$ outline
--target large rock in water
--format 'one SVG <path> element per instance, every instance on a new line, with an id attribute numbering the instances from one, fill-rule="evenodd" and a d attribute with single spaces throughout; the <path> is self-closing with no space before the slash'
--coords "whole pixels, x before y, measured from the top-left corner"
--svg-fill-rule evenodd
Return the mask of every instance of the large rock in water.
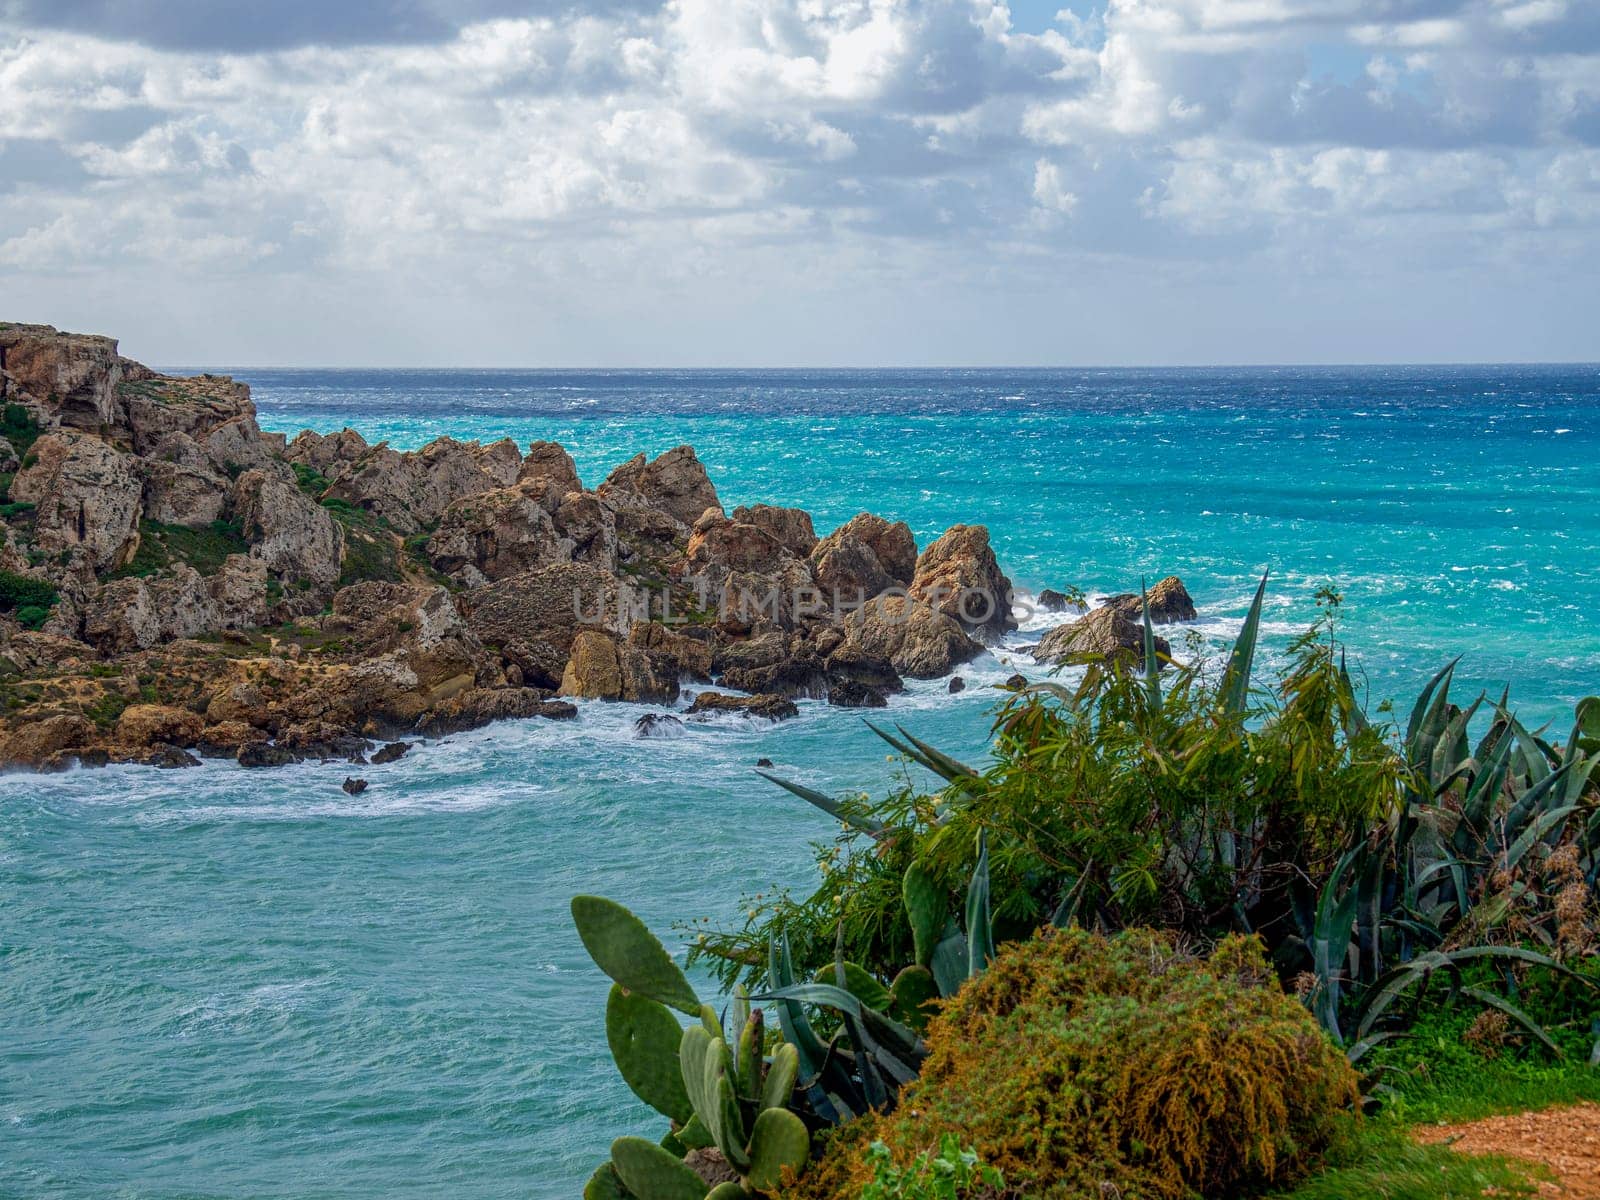
<path id="1" fill-rule="evenodd" d="M 903 522 L 890 523 L 870 513 L 861 513 L 814 545 L 810 553 L 810 562 L 818 586 L 830 602 L 836 598 L 842 604 L 869 600 L 893 588 L 908 588 L 913 580 L 916 561 L 916 546 L 909 527 Z"/>
<path id="2" fill-rule="evenodd" d="M 1171 576 L 1162 579 L 1147 590 L 1152 623 L 1164 624 L 1196 620 L 1197 612 L 1193 601 L 1179 577 Z M 1142 621 L 1144 598 L 1138 593 L 1122 593 L 1108 598 L 1104 606 L 1115 609 L 1128 619 L 1137 622 Z"/>
<path id="3" fill-rule="evenodd" d="M 867 654 L 887 658 L 899 673 L 914 678 L 937 678 L 983 653 L 983 647 L 969 636 L 958 622 L 943 613 L 903 595 L 892 593 L 871 600 L 847 616 L 844 623 L 848 637 Z"/>
<path id="4" fill-rule="evenodd" d="M 602 498 L 614 496 L 624 502 L 622 507 L 639 507 L 662 510 L 683 524 L 692 526 L 709 507 L 721 512 L 721 505 L 714 487 L 692 448 L 683 444 L 648 462 L 642 453 L 615 469 L 598 490 Z"/>
<path id="5" fill-rule="evenodd" d="M 68 432 L 39 436 L 29 453 L 27 466 L 15 476 L 10 488 L 10 499 L 35 504 L 35 541 L 39 550 L 49 555 L 82 547 L 96 572 L 112 571 L 130 561 L 138 546 L 138 523 L 142 513 L 143 484 L 135 471 L 135 460 L 95 437 Z"/>
<path id="6" fill-rule="evenodd" d="M 1120 662 L 1138 669 L 1143 669 L 1143 629 L 1114 608 L 1100 607 L 1077 621 L 1049 631 L 1034 650 L 1036 660 L 1046 663 Z M 1155 637 L 1155 646 L 1158 657 L 1170 657 L 1170 644 L 1163 638 Z"/>
<path id="7" fill-rule="evenodd" d="M 985 637 L 997 637 L 1017 627 L 1011 613 L 1011 583 L 999 567 L 991 546 L 987 529 L 980 525 L 954 525 L 925 549 L 918 559 L 910 594 L 960 622 L 968 630 Z"/>

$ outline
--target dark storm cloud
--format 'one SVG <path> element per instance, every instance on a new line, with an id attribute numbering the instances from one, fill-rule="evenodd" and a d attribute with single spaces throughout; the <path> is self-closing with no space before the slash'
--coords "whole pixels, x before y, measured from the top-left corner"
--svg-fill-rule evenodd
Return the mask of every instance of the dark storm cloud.
<path id="1" fill-rule="evenodd" d="M 567 0 L 280 0 L 276 3 L 247 0 L 0 0 L 0 30 L 7 26 L 36 30 L 62 30 L 128 41 L 164 49 L 245 53 L 317 45 L 339 46 L 373 44 L 426 43 L 448 40 L 464 25 L 494 17 L 562 15 L 580 8 Z M 580 6 L 583 14 L 599 16 L 658 8 L 651 0 L 588 0 Z"/>

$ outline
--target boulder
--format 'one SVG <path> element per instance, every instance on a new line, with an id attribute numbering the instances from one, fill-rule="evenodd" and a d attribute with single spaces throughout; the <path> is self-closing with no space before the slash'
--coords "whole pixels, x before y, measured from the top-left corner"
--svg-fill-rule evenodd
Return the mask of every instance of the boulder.
<path id="1" fill-rule="evenodd" d="M 676 700 L 679 690 L 676 672 L 665 656 L 656 656 L 636 646 L 619 642 L 613 635 L 594 630 L 582 630 L 575 636 L 559 691 L 560 695 L 580 698 L 666 704 Z"/>
<path id="2" fill-rule="evenodd" d="M 718 583 L 730 572 L 765 574 L 780 570 L 786 561 L 796 557 L 777 537 L 755 524 L 743 523 L 727 518 L 715 510 L 708 510 L 694 525 L 685 550 L 689 571 L 695 575 L 715 575 Z"/>
<path id="3" fill-rule="evenodd" d="M 821 660 L 809 654 L 801 654 L 782 659 L 770 665 L 758 667 L 733 667 L 724 671 L 720 679 L 721 686 L 757 694 L 773 694 L 797 698 L 821 698 L 829 692 L 829 681 Z"/>
<path id="4" fill-rule="evenodd" d="M 75 433 L 42 434 L 33 444 L 24 467 L 14 478 L 9 490 L 10 500 L 35 504 L 34 537 L 38 549 L 49 555 L 82 547 L 95 572 L 108 572 L 130 562 L 138 546 L 138 525 L 142 512 L 143 485 L 135 470 L 135 460 L 97 438 Z"/>
<path id="5" fill-rule="evenodd" d="M 166 436 L 152 454 L 138 460 L 138 472 L 143 482 L 143 515 L 156 522 L 201 529 L 222 518 L 231 486 L 227 479 L 213 470 L 201 449 L 187 434 L 179 432 Z"/>
<path id="6" fill-rule="evenodd" d="M 856 681 L 846 680 L 831 686 L 827 698 L 829 704 L 834 706 L 856 708 L 879 708 L 887 706 L 887 699 L 881 691 Z"/>
<path id="7" fill-rule="evenodd" d="M 709 642 L 689 637 L 675 631 L 655 620 L 636 625 L 628 633 L 628 644 L 646 651 L 670 665 L 680 678 L 686 677 L 701 682 L 710 681 L 714 656 L 713 647 Z"/>
<path id="8" fill-rule="evenodd" d="M 1057 590 L 1047 588 L 1040 591 L 1036 598 L 1036 603 L 1039 609 L 1048 612 L 1062 612 L 1073 608 L 1080 607 L 1068 594 Z"/>
<path id="9" fill-rule="evenodd" d="M 278 767 L 290 765 L 298 761 L 296 755 L 288 749 L 265 742 L 254 742 L 240 747 L 237 753 L 236 760 L 241 767 L 251 769 Z"/>
<path id="10" fill-rule="evenodd" d="M 955 694 L 963 692 L 966 688 L 966 682 L 964 678 L 960 676 L 954 676 L 949 681 L 947 689 L 949 694 Z"/>
<path id="11" fill-rule="evenodd" d="M 96 729 L 86 718 L 74 715 L 58 715 L 31 720 L 0 738 L 0 766 L 38 768 L 51 758 L 89 746 L 96 738 Z"/>
<path id="12" fill-rule="evenodd" d="M 395 741 L 385 745 L 370 756 L 370 765 L 385 765 L 400 760 L 413 747 L 414 743 L 402 741 Z"/>
<path id="13" fill-rule="evenodd" d="M 1152 624 L 1169 624 L 1197 619 L 1197 610 L 1180 577 L 1170 576 L 1160 580 L 1147 591 Z M 1114 609 L 1131 621 L 1142 622 L 1145 598 L 1138 593 L 1122 593 L 1106 598 L 1105 607 Z"/>
<path id="14" fill-rule="evenodd" d="M 936 678 L 949 673 L 954 667 L 978 657 L 984 648 L 969 636 L 957 621 L 926 604 L 917 602 L 902 594 L 891 593 L 873 599 L 845 618 L 844 626 L 849 637 L 865 653 L 887 658 L 901 675 L 916 678 Z"/>
<path id="15" fill-rule="evenodd" d="M 86 605 L 82 622 L 82 638 L 106 653 L 123 653 L 151 648 L 161 643 L 211 632 L 218 624 L 209 583 L 189 565 L 180 563 L 166 576 L 117 578 L 102 585 Z"/>
<path id="16" fill-rule="evenodd" d="M 201 766 L 201 760 L 180 747 L 164 743 L 159 743 L 133 757 L 132 761 L 142 765 L 163 769 L 178 769 Z"/>
<path id="17" fill-rule="evenodd" d="M 267 564 L 261 560 L 244 554 L 234 554 L 227 557 L 216 574 L 210 577 L 206 584 L 211 603 L 210 632 L 259 628 L 268 622 Z"/>
<path id="18" fill-rule="evenodd" d="M 115 739 L 126 746 L 148 747 L 163 743 L 185 748 L 196 746 L 205 727 L 205 720 L 197 714 L 185 709 L 155 704 L 138 704 L 126 708 L 116 722 Z"/>
<path id="19" fill-rule="evenodd" d="M 241 525 L 252 556 L 264 562 L 273 576 L 286 581 L 306 581 L 317 587 L 329 589 L 340 579 L 344 548 L 344 531 L 325 509 L 312 501 L 291 481 L 262 469 L 251 469 L 240 475 L 234 486 L 230 505 Z"/>
<path id="20" fill-rule="evenodd" d="M 341 468 L 325 494 L 381 516 L 397 531 L 408 536 L 435 524 L 452 502 L 505 486 L 505 458 L 486 460 L 484 448 L 445 437 L 437 439 L 417 452 L 401 454 L 383 443 L 369 448 L 361 457 Z"/>
<path id="21" fill-rule="evenodd" d="M 481 472 L 499 488 L 510 488 L 516 485 L 520 476 L 522 464 L 522 456 L 514 440 L 507 437 L 485 445 L 469 444 L 468 448 Z"/>
<path id="22" fill-rule="evenodd" d="M 656 509 L 668 514 L 683 525 L 692 526 L 708 508 L 722 511 L 720 502 L 703 466 L 690 446 L 681 445 L 648 462 L 643 454 L 639 454 L 612 472 L 598 490 L 602 496 L 619 500 L 622 507 Z"/>
<path id="23" fill-rule="evenodd" d="M 983 637 L 995 637 L 1018 627 L 1011 615 L 1011 582 L 1001 571 L 990 545 L 987 528 L 980 525 L 955 525 L 928 546 L 918 558 L 909 594 L 959 621 L 967 630 Z"/>
<path id="24" fill-rule="evenodd" d="M 1035 660 L 1044 663 L 1117 662 L 1143 669 L 1143 629 L 1114 608 L 1100 607 L 1075 622 L 1049 631 L 1034 650 Z M 1170 657 L 1170 645 L 1164 638 L 1155 637 L 1155 647 L 1159 657 Z"/>
<path id="25" fill-rule="evenodd" d="M 796 557 L 808 558 L 818 541 L 810 514 L 802 509 L 759 504 L 734 508 L 729 518 L 736 524 L 751 525 L 765 532 Z"/>
<path id="26" fill-rule="evenodd" d="M 830 685 L 848 682 L 862 685 L 883 693 L 897 693 L 904 690 L 904 684 L 892 661 L 885 655 L 869 652 L 858 643 L 846 640 L 830 653 L 823 664 Z"/>
<path id="27" fill-rule="evenodd" d="M 305 465 L 325 476 L 331 476 L 337 469 L 357 461 L 371 448 L 357 431 L 346 429 L 325 436 L 309 430 L 302 431 L 286 448 L 285 457 L 288 461 Z"/>
<path id="28" fill-rule="evenodd" d="M 505 687 L 501 688 L 476 688 L 465 691 L 442 704 L 418 721 L 418 731 L 429 737 L 438 737 L 481 727 L 498 720 L 539 718 L 552 719 L 568 719 L 576 715 L 576 708 L 568 703 L 551 700 L 548 693 L 538 689 Z M 377 763 L 381 760 L 376 754 L 371 761 Z"/>
<path id="29" fill-rule="evenodd" d="M 427 543 L 427 557 L 439 571 L 473 584 L 503 578 L 548 562 L 568 560 L 572 544 L 558 534 L 551 517 L 527 492 L 512 488 L 502 488 L 456 500 L 445 510 L 438 528 Z"/>
<path id="30" fill-rule="evenodd" d="M 237 758 L 239 750 L 245 746 L 258 744 L 269 740 L 269 734 L 243 721 L 225 721 L 207 725 L 202 730 L 195 744 L 197 753 L 206 758 Z"/>
<path id="31" fill-rule="evenodd" d="M 363 754 L 372 745 L 366 739 L 350 733 L 344 724 L 320 719 L 310 719 L 289 724 L 282 729 L 277 740 L 278 747 L 291 751 L 299 758 L 316 759 L 323 762 L 346 761 Z"/>
<path id="32" fill-rule="evenodd" d="M 701 715 L 721 713 L 734 713 L 738 715 L 775 721 L 797 717 L 799 710 L 792 701 L 785 697 L 775 695 L 734 696 L 712 691 L 698 693 L 688 710 L 690 715 Z"/>
<path id="33" fill-rule="evenodd" d="M 347 777 L 340 786 L 347 795 L 355 796 L 364 793 L 369 787 L 368 781 L 359 778 Z"/>
<path id="34" fill-rule="evenodd" d="M 510 682 L 518 686 L 531 686 L 553 690 L 559 687 L 569 654 L 540 637 L 525 638 L 514 638 L 500 647 L 500 655 Z"/>

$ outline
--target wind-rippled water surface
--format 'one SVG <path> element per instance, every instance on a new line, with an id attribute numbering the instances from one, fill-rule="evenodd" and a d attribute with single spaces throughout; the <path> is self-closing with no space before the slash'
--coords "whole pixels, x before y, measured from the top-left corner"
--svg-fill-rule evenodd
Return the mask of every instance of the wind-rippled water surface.
<path id="1" fill-rule="evenodd" d="M 829 835 L 827 821 L 753 778 L 758 757 L 821 788 L 884 788 L 897 770 L 855 715 L 805 703 L 800 720 L 777 726 L 711 722 L 672 740 L 635 741 L 632 706 L 586 705 L 577 723 L 509 723 L 432 745 L 389 767 L 363 769 L 372 789 L 347 798 L 338 766 L 246 773 L 222 763 L 180 773 L 125 768 L 0 783 L 0 1197 L 572 1197 L 613 1135 L 654 1127 L 610 1069 L 601 1023 L 605 986 L 568 926 L 567 897 L 594 889 L 625 899 L 676 944 L 675 918 L 734 918 L 741 893 L 811 878 L 806 840 Z M 1462 688 L 1508 684 L 1526 714 L 1560 722 L 1577 697 L 1600 690 L 1600 620 L 1591 601 L 1600 572 L 1600 368 L 1584 366 L 1334 370 L 826 372 L 246 372 L 268 430 L 355 428 L 408 449 L 438 436 L 561 440 L 591 485 L 629 455 L 693 443 L 728 505 L 761 501 L 809 508 L 822 532 L 864 509 L 909 522 L 923 544 L 956 520 L 988 524 L 1003 566 L 1024 589 L 1074 584 L 1103 593 L 1176 571 L 1186 579 L 1213 644 L 1235 630 L 1259 571 L 1272 568 L 1266 670 L 1330 581 L 1346 595 L 1346 636 L 1375 698 L 1409 695 L 1444 659 L 1463 653 Z M 962 672 L 974 686 L 951 698 L 941 680 L 918 685 L 887 714 L 958 754 L 981 754 L 991 683 L 1025 660 L 1004 648 Z"/>

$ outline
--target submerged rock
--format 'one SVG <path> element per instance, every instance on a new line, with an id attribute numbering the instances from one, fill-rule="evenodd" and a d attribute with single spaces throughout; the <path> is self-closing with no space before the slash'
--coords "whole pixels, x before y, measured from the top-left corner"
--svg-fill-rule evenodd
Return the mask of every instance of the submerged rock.
<path id="1" fill-rule="evenodd" d="M 359 778 L 347 777 L 341 786 L 343 791 L 352 796 L 358 795 L 366 791 L 369 785 L 367 780 Z"/>
<path id="2" fill-rule="evenodd" d="M 400 760 L 413 747 L 414 743 L 402 741 L 395 741 L 385 745 L 372 754 L 369 761 L 371 765 L 385 765 Z"/>
<path id="3" fill-rule="evenodd" d="M 770 694 L 747 696 L 735 696 L 709 691 L 698 694 L 688 710 L 691 715 L 731 712 L 748 717 L 753 717 L 776 721 L 798 717 L 798 707 L 786 697 Z"/>
<path id="4" fill-rule="evenodd" d="M 683 736 L 684 732 L 683 722 L 677 717 L 667 713 L 649 713 L 638 718 L 634 724 L 635 738 L 674 738 Z"/>
<path id="5" fill-rule="evenodd" d="M 827 698 L 829 704 L 840 707 L 861 708 L 881 708 L 887 706 L 888 701 L 882 692 L 865 684 L 851 680 L 847 680 L 834 685 L 830 690 Z"/>

